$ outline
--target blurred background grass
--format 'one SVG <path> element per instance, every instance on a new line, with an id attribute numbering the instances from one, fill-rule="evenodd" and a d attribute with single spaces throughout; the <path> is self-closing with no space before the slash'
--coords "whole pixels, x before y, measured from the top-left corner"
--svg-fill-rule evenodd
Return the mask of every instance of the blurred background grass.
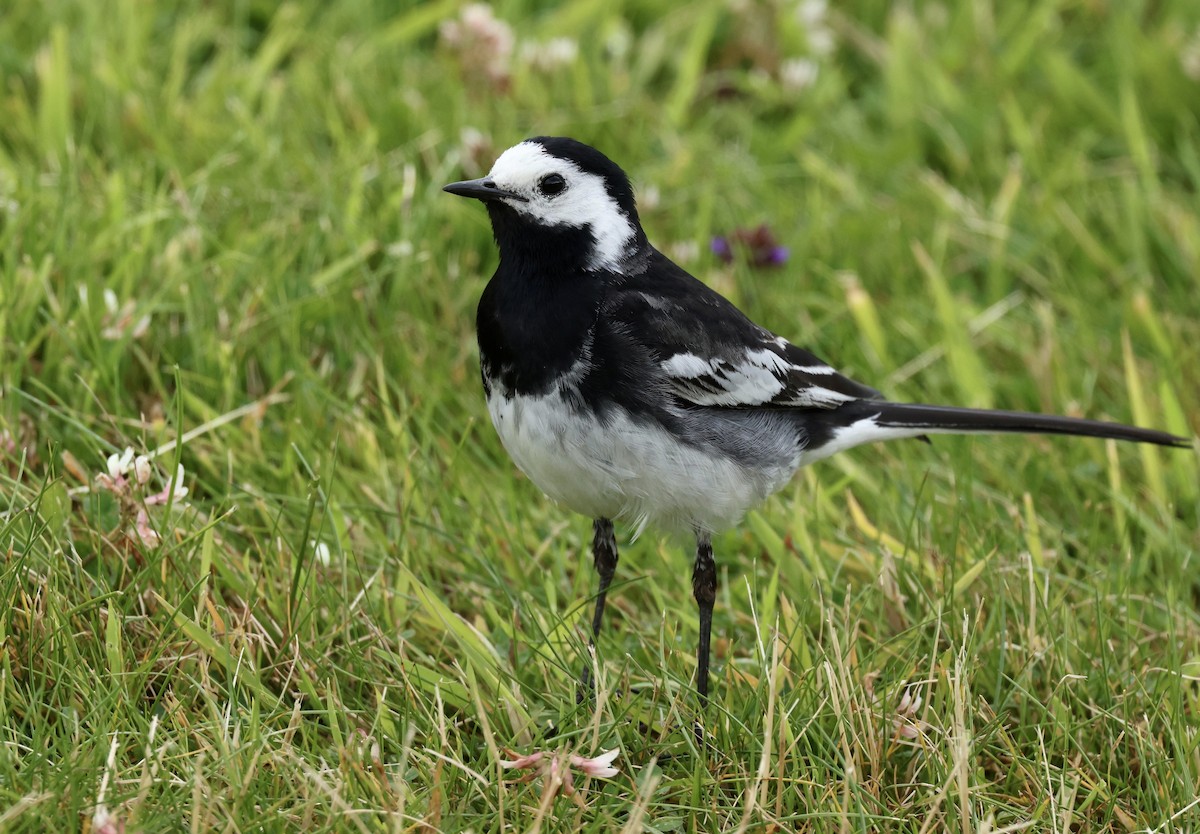
<path id="1" fill-rule="evenodd" d="M 885 830 L 1188 831 L 1199 825 L 1200 497 L 1196 455 L 1058 439 L 975 439 L 863 449 L 812 469 L 716 546 L 722 573 L 711 750 L 696 750 L 691 737 L 694 619 L 685 542 L 625 539 L 596 706 L 574 704 L 591 576 L 587 522 L 553 506 L 510 465 L 484 416 L 473 336 L 474 304 L 496 261 L 484 213 L 441 195 L 442 183 L 483 173 L 501 150 L 531 134 L 568 134 L 598 146 L 633 175 L 650 239 L 757 319 L 897 398 L 1086 414 L 1195 433 L 1200 399 L 1200 7 L 1184 0 L 913 3 L 726 0 L 550 3 L 183 2 L 17 3 L 0 18 L 0 437 L 0 674 L 2 826 L 16 830 L 534 830 Z M 595 752 L 620 745 L 620 777 L 590 784 L 576 803 L 499 768 L 505 749 Z M 766 223 L 791 256 L 777 271 L 713 258 L 709 239 Z M 132 468 L 105 490 L 106 457 L 127 448 L 153 457 L 144 486 Z M 182 464 L 187 495 L 146 504 Z"/>

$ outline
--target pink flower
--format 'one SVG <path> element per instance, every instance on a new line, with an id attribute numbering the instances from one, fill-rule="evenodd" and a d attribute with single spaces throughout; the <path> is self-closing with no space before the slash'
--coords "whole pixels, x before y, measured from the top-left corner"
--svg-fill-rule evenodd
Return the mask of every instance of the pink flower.
<path id="1" fill-rule="evenodd" d="M 896 715 L 893 719 L 893 725 L 898 736 L 902 738 L 913 740 L 919 738 L 922 732 L 928 725 L 917 716 L 923 704 L 923 698 L 918 694 L 914 695 L 912 689 L 906 689 L 896 709 Z"/>
<path id="2" fill-rule="evenodd" d="M 114 818 L 113 816 L 104 805 L 98 805 L 93 813 L 92 824 L 92 831 L 96 834 L 122 834 L 126 828 L 125 821 Z"/>
<path id="3" fill-rule="evenodd" d="M 96 489 L 112 492 L 119 502 L 124 523 L 134 520 L 132 526 L 126 530 L 126 537 L 151 548 L 160 543 L 161 537 L 151 524 L 147 507 L 179 502 L 188 495 L 189 489 L 183 485 L 185 474 L 183 466 L 178 466 L 174 478 L 167 480 L 159 492 L 142 496 L 155 471 L 149 455 L 134 456 L 132 447 L 126 447 L 121 453 L 110 455 L 106 461 L 106 470 L 95 477 Z"/>
<path id="4" fill-rule="evenodd" d="M 500 760 L 499 763 L 502 768 L 507 769 L 524 769 L 532 767 L 539 763 L 545 754 L 542 750 L 537 752 L 519 757 L 513 760 Z"/>
<path id="5" fill-rule="evenodd" d="M 188 494 L 189 490 L 183 486 L 184 469 L 181 463 L 177 468 L 175 479 L 168 481 L 160 492 L 147 496 L 144 500 L 146 505 L 166 504 L 170 501 L 177 502 Z"/>
<path id="6" fill-rule="evenodd" d="M 133 317 L 137 306 L 133 301 L 126 302 L 123 306 L 119 305 L 119 301 L 115 293 L 110 289 L 105 289 L 103 294 L 106 310 L 101 322 L 103 328 L 101 334 L 107 340 L 120 340 L 129 332 L 134 339 L 138 339 L 148 331 L 151 319 L 148 315 L 142 317 L 135 322 Z"/>
<path id="7" fill-rule="evenodd" d="M 138 509 L 134 530 L 137 536 L 143 544 L 149 547 L 156 546 L 160 540 L 160 535 L 150 526 L 148 514 L 145 509 Z"/>
<path id="8" fill-rule="evenodd" d="M 577 754 L 564 755 L 539 751 L 509 760 L 499 760 L 500 766 L 505 769 L 530 769 L 534 771 L 521 780 L 526 781 L 539 775 L 543 776 L 552 790 L 560 790 L 566 796 L 574 797 L 577 804 L 582 802 L 575 794 L 573 768 L 577 769 L 587 776 L 595 778 L 610 778 L 617 775 L 620 771 L 611 764 L 620 755 L 620 748 L 615 748 L 595 757 L 584 757 Z"/>
<path id="9" fill-rule="evenodd" d="M 501 90 L 507 87 L 510 76 L 510 63 L 515 41 L 512 28 L 509 24 L 496 18 L 490 5 L 483 3 L 474 3 L 463 6 L 458 19 L 443 21 L 439 27 L 439 37 L 442 43 L 456 54 L 465 73 L 470 77 L 482 77 Z"/>
<path id="10" fill-rule="evenodd" d="M 612 762 L 620 755 L 620 748 L 615 748 L 593 758 L 585 758 L 571 753 L 570 760 L 571 765 L 580 769 L 589 776 L 596 778 L 610 778 L 618 774 L 619 770 L 612 766 Z"/>
<path id="11" fill-rule="evenodd" d="M 118 494 L 122 494 L 127 490 L 129 483 L 126 476 L 129 472 L 134 460 L 133 449 L 127 446 L 122 454 L 114 453 L 107 458 L 106 465 L 107 472 L 97 475 L 96 480 L 99 488 Z"/>

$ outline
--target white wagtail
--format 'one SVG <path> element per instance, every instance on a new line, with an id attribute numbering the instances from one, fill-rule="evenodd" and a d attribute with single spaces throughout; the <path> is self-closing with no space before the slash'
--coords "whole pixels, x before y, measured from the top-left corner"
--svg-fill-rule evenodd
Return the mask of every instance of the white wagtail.
<path id="1" fill-rule="evenodd" d="M 537 136 L 504 151 L 486 177 L 445 185 L 447 193 L 481 200 L 487 208 L 500 254 L 499 266 L 481 297 L 476 324 L 488 410 L 505 448 L 519 468 L 552 499 L 594 519 L 593 556 L 600 579 L 591 633 L 598 638 L 608 588 L 619 560 L 611 519 L 691 531 L 698 539 L 692 582 L 700 618 L 696 684 L 702 703 L 707 699 L 710 631 L 717 581 L 710 534 L 736 524 L 747 511 L 784 486 L 800 467 L 863 443 L 939 433 L 1012 432 L 1079 435 L 1180 447 L 1189 441 L 1163 432 L 1105 422 L 1028 413 L 889 402 L 878 391 L 846 377 L 812 354 L 754 323 L 735 306 L 652 247 L 640 224 L 632 189 L 626 174 L 598 150 L 568 138 Z"/>

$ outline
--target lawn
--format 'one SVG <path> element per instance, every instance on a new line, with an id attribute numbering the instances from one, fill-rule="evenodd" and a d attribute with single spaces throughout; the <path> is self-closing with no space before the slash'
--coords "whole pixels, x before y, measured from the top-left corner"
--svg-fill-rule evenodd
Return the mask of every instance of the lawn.
<path id="1" fill-rule="evenodd" d="M 1046 0 L 919 2 L 505 0 L 488 12 L 459 2 L 53 0 L 12 4 L 0 18 L 0 717 L 0 830 L 27 831 L 1036 831 L 1192 832 L 1200 828 L 1200 471 L 1197 453 L 1068 438 L 949 438 L 862 448 L 814 466 L 714 544 L 720 573 L 708 745 L 696 745 L 690 542 L 618 529 L 622 558 L 598 650 L 596 701 L 575 703 L 593 593 L 589 521 L 551 504 L 509 462 L 486 417 L 473 330 L 474 306 L 497 260 L 484 211 L 439 189 L 485 172 L 498 152 L 531 134 L 569 134 L 599 147 L 632 174 L 650 240 L 761 322 L 897 399 L 1041 410 L 1200 432 L 1200 6 L 1191 0 Z M 761 268 L 743 248 L 726 264 L 709 243 L 764 224 L 787 253 L 786 264 Z M 588 778 L 566 758 L 616 749 L 615 778 Z M 540 751 L 540 768 L 505 769 L 500 762 Z"/>

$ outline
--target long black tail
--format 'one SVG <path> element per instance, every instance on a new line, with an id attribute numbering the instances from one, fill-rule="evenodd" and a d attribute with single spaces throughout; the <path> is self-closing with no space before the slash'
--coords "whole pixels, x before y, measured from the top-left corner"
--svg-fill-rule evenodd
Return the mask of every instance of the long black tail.
<path id="1" fill-rule="evenodd" d="M 1110 422 L 1033 413 L 862 400 L 852 404 L 861 410 L 862 419 L 872 421 L 873 428 L 882 435 L 864 440 L 937 433 L 1011 433 L 1076 435 L 1154 444 L 1173 447 L 1189 447 L 1193 441 L 1166 432 Z"/>

